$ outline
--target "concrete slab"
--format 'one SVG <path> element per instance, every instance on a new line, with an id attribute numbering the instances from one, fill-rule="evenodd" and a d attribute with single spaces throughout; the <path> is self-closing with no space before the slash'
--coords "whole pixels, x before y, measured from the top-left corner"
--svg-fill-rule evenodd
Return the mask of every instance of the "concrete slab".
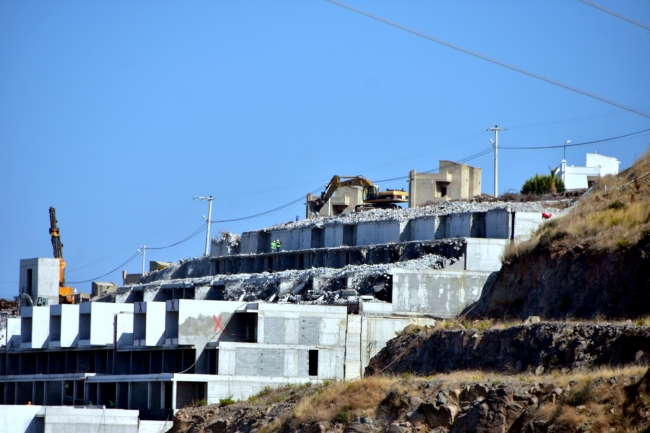
<path id="1" fill-rule="evenodd" d="M 21 348 L 26 348 L 30 349 L 43 348 L 47 347 L 49 342 L 50 320 L 50 306 L 26 307 L 21 308 Z"/>
<path id="2" fill-rule="evenodd" d="M 59 304 L 59 282 L 60 260 L 51 258 L 20 259 L 19 294 L 26 294 L 31 297 L 35 306 L 40 296 L 47 300 L 47 305 L 54 305 Z M 24 298 L 19 300 L 21 306 L 29 305 Z"/>
<path id="3" fill-rule="evenodd" d="M 394 314 L 414 315 L 423 314 L 438 318 L 453 318 L 458 316 L 465 308 L 478 300 L 485 286 L 490 284 L 496 276 L 496 272 L 456 271 L 449 270 L 421 271 L 416 272 L 397 269 L 393 269 L 389 273 L 393 275 L 392 301 Z"/>
<path id="4" fill-rule="evenodd" d="M 497 209 L 495 210 L 491 210 L 486 213 L 485 220 L 485 237 L 493 239 L 510 239 L 512 236 L 512 221 L 513 213 L 505 209 Z"/>
<path id="5" fill-rule="evenodd" d="M 503 253 L 511 241 L 508 239 L 495 239 L 467 238 L 465 246 L 465 270 L 470 271 L 499 271 L 502 266 L 502 261 Z"/>
<path id="6" fill-rule="evenodd" d="M 115 337 L 114 332 L 115 315 L 121 312 L 133 312 L 134 304 L 106 303 L 92 302 L 90 303 L 84 303 L 79 305 L 79 346 L 99 346 L 112 345 Z"/>
<path id="7" fill-rule="evenodd" d="M 49 347 L 74 347 L 78 344 L 79 330 L 79 305 L 54 305 L 50 307 L 50 332 Z"/>
<path id="8" fill-rule="evenodd" d="M 133 328 L 134 337 L 133 342 L 133 346 L 145 346 L 152 347 L 164 345 L 165 335 L 166 302 L 136 302 L 134 305 L 134 313 L 133 317 L 134 321 Z"/>

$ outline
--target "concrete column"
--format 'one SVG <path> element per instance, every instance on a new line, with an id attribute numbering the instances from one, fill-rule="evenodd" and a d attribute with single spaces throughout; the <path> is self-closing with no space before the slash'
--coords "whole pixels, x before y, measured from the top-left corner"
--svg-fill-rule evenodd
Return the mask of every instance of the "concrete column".
<path id="1" fill-rule="evenodd" d="M 415 207 L 416 199 L 416 184 L 415 180 L 416 176 L 416 170 L 411 170 L 409 173 L 409 208 Z"/>

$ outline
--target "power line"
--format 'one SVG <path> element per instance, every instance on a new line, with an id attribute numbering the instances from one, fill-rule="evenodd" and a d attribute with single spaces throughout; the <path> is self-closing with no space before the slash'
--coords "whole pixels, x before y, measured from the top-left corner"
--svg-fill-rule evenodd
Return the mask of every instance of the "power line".
<path id="1" fill-rule="evenodd" d="M 622 104 L 597 95 L 557 81 L 526 70 L 489 57 L 484 55 L 434 37 L 402 25 L 388 20 L 340 2 L 336 0 L 326 0 L 337 5 L 379 21 L 448 47 L 482 59 L 498 65 L 549 83 L 592 98 L 637 114 L 650 119 L 650 114 L 635 109 Z"/>
<path id="2" fill-rule="evenodd" d="M 580 143 L 559 145 L 550 146 L 530 147 L 500 147 L 501 149 L 516 150 L 527 150 L 548 149 L 557 148 L 570 147 L 581 146 L 591 144 L 598 143 L 615 140 L 639 134 L 650 131 L 650 129 L 647 129 L 640 131 L 615 137 L 592 141 Z"/>
<path id="3" fill-rule="evenodd" d="M 178 245 L 187 241 L 193 238 L 203 231 L 203 229 L 206 223 L 203 223 L 199 229 L 198 229 L 190 235 L 183 239 L 175 243 L 162 247 L 146 247 L 147 249 L 152 250 L 159 250 L 169 248 Z"/>
<path id="4" fill-rule="evenodd" d="M 116 271 L 125 266 L 139 256 L 139 252 L 137 252 L 133 255 L 126 261 L 114 269 L 100 276 L 90 279 L 82 281 L 77 281 L 71 282 L 68 284 L 77 284 L 95 281 Z"/>
<path id="5" fill-rule="evenodd" d="M 80 281 L 70 282 L 70 284 L 78 284 L 88 282 L 95 281 L 116 271 L 125 266 L 139 256 L 140 252 L 138 251 L 123 263 L 114 269 L 107 273 L 97 277 L 88 280 Z M 169 248 L 178 245 L 191 239 L 199 234 L 203 231 L 204 223 L 201 227 L 190 235 L 179 241 L 173 244 L 167 246 L 161 247 L 147 247 L 147 249 L 158 250 Z"/>
<path id="6" fill-rule="evenodd" d="M 644 24 L 627 17 L 616 12 L 606 8 L 602 6 L 591 2 L 587 0 L 578 0 L 588 5 L 601 10 L 607 13 L 617 17 L 647 30 L 650 30 L 650 26 Z"/>

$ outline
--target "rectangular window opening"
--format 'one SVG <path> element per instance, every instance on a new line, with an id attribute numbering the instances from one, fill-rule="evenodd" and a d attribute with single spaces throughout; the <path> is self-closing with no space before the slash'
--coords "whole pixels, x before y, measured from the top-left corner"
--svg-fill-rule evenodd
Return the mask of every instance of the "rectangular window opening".
<path id="1" fill-rule="evenodd" d="M 30 296 L 32 296 L 33 282 L 33 269 L 27 269 L 27 275 L 26 290 L 26 294 Z"/>
<path id="2" fill-rule="evenodd" d="M 318 350 L 309 350 L 309 365 L 308 372 L 309 376 L 318 376 Z"/>

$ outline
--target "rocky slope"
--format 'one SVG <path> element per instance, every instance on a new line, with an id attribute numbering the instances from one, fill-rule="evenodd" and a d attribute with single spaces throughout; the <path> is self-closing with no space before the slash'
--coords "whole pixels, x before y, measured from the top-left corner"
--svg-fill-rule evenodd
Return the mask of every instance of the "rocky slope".
<path id="1" fill-rule="evenodd" d="M 470 317 L 513 318 L 525 318 L 531 315 L 537 315 L 547 318 L 594 318 L 600 316 L 607 318 L 635 318 L 650 314 L 650 232 L 632 246 L 615 250 L 598 249 L 582 243 L 571 247 L 555 244 L 539 245 L 530 252 L 505 263 L 494 285 L 487 288 L 482 298 L 470 313 Z"/>
<path id="2" fill-rule="evenodd" d="M 613 366 L 635 363 L 647 365 L 650 355 L 650 328 L 630 325 L 571 323 L 554 322 L 515 326 L 505 329 L 491 329 L 480 331 L 469 329 L 450 330 L 440 329 L 421 330 L 411 325 L 398 337 L 390 341 L 371 361 L 366 370 L 366 375 L 378 373 L 401 373 L 408 372 L 420 375 L 435 374 L 463 370 L 497 371 L 515 373 L 524 372 L 581 371 L 604 365 Z"/>
<path id="3" fill-rule="evenodd" d="M 324 388 L 299 389 L 292 392 L 304 395 L 296 401 L 273 403 L 265 402 L 252 405 L 246 402 L 221 408 L 217 405 L 183 409 L 175 417 L 172 433 L 257 433 L 286 432 L 321 433 L 330 432 L 360 433 L 381 432 L 395 433 L 536 432 L 568 432 L 583 431 L 606 432 L 632 432 L 645 431 L 649 424 L 650 374 L 638 368 L 621 371 L 610 371 L 600 375 L 571 377 L 564 375 L 539 377 L 531 376 L 508 377 L 471 375 L 424 379 L 400 378 L 368 378 L 350 383 L 331 384 Z M 271 398 L 277 393 L 282 394 L 286 390 L 278 390 L 264 397 Z"/>

